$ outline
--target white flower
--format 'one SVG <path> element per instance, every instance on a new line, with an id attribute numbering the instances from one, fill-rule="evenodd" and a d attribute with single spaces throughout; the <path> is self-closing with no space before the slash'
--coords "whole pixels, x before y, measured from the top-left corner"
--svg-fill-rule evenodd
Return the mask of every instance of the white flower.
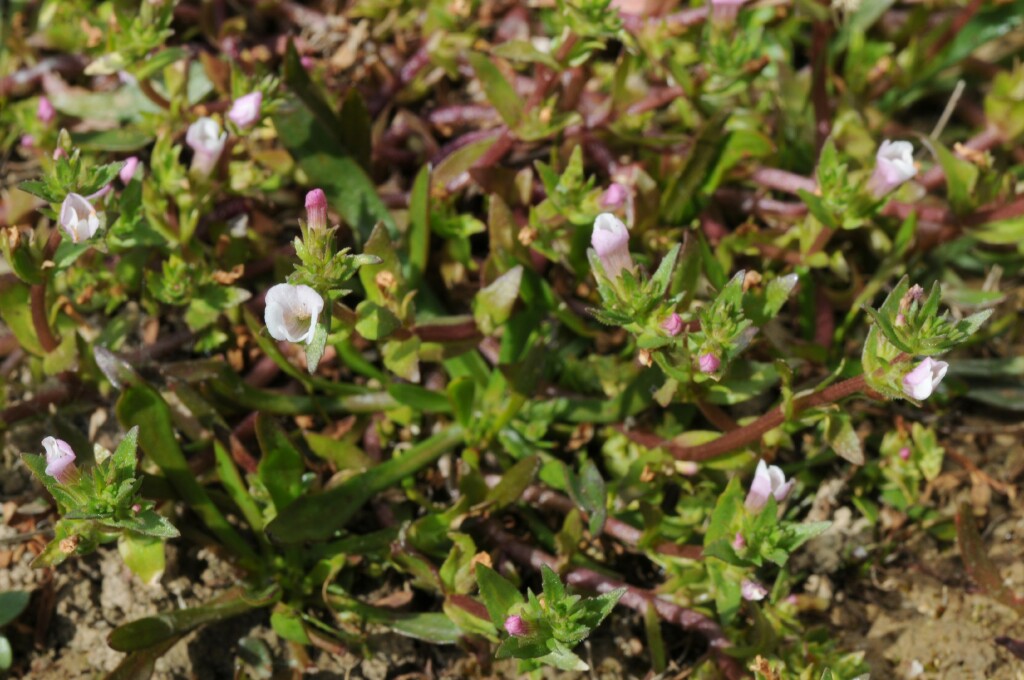
<path id="1" fill-rule="evenodd" d="M 915 176 L 917 171 L 913 158 L 914 149 L 910 142 L 885 140 L 878 149 L 876 156 L 876 165 L 873 173 L 868 183 L 868 188 L 876 198 L 881 198 Z"/>
<path id="2" fill-rule="evenodd" d="M 769 466 L 761 459 L 756 468 L 755 475 L 745 501 L 745 507 L 752 512 L 756 512 L 762 509 L 767 502 L 769 496 L 774 496 L 777 502 L 783 501 L 789 493 L 795 480 L 786 481 L 783 471 L 777 466 Z"/>
<path id="3" fill-rule="evenodd" d="M 602 213 L 596 218 L 592 234 L 592 245 L 598 256 L 609 278 L 616 279 L 624 268 L 632 270 L 633 264 L 629 251 L 629 231 L 623 222 L 610 213 Z"/>
<path id="4" fill-rule="evenodd" d="M 47 463 L 45 473 L 53 477 L 63 484 L 67 484 L 75 479 L 77 469 L 74 463 L 76 456 L 69 444 L 65 441 L 49 436 L 41 441 L 45 450 Z"/>
<path id="5" fill-rule="evenodd" d="M 192 164 L 193 171 L 202 176 L 208 176 L 215 166 L 224 148 L 228 133 L 222 131 L 220 124 L 214 119 L 203 116 L 190 125 L 186 134 L 186 142 L 194 153 Z"/>
<path id="6" fill-rule="evenodd" d="M 227 116 L 232 122 L 240 128 L 247 128 L 257 123 L 260 119 L 260 113 L 263 96 L 262 92 L 256 91 L 243 96 L 235 100 Z"/>
<path id="7" fill-rule="evenodd" d="M 85 197 L 75 193 L 69 193 L 62 203 L 59 219 L 60 226 L 71 239 L 73 243 L 80 243 L 93 237 L 100 226 L 99 218 L 95 209 Z"/>
<path id="8" fill-rule="evenodd" d="M 929 357 L 921 362 L 911 371 L 904 376 L 902 383 L 904 393 L 909 397 L 920 401 L 928 398 L 943 379 L 948 369 L 948 362 L 936 361 Z"/>
<path id="9" fill-rule="evenodd" d="M 269 289 L 266 296 L 265 322 L 271 336 L 277 340 L 286 340 L 294 343 L 311 342 L 314 334 L 318 318 L 324 307 L 324 299 L 312 288 L 305 285 L 278 284 Z"/>

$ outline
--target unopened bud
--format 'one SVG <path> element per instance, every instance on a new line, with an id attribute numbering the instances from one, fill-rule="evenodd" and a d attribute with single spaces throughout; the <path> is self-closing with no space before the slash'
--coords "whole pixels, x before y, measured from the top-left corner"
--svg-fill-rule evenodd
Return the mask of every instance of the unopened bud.
<path id="1" fill-rule="evenodd" d="M 313 231 L 322 231 L 327 229 L 327 201 L 325 193 L 321 189 L 317 188 L 308 192 L 305 199 L 305 206 L 307 213 L 307 224 L 309 229 Z"/>

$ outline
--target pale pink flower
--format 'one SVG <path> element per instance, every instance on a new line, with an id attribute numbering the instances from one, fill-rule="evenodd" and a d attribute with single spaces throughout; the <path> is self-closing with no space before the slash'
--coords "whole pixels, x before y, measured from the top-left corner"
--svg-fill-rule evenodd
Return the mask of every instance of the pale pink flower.
<path id="1" fill-rule="evenodd" d="M 768 595 L 768 591 L 763 585 L 756 581 L 748 579 L 744 579 L 741 584 L 741 593 L 744 600 L 751 601 L 758 601 L 762 600 Z"/>
<path id="2" fill-rule="evenodd" d="M 247 128 L 259 122 L 263 95 L 261 91 L 256 91 L 236 99 L 227 115 L 228 119 L 240 128 Z"/>
<path id="3" fill-rule="evenodd" d="M 719 370 L 721 362 L 718 356 L 713 353 L 704 353 L 698 357 L 698 365 L 701 372 L 707 374 L 711 374 L 716 372 Z"/>
<path id="4" fill-rule="evenodd" d="M 119 173 L 119 177 L 122 183 L 127 185 L 133 178 L 139 165 L 139 159 L 135 156 L 127 158 Z"/>
<path id="5" fill-rule="evenodd" d="M 223 151 L 227 138 L 227 133 L 223 131 L 220 125 L 214 118 L 203 117 L 190 124 L 186 134 L 186 144 L 193 150 L 192 171 L 203 177 L 210 175 L 217 163 Z"/>
<path id="6" fill-rule="evenodd" d="M 77 469 L 74 462 L 77 457 L 69 444 L 63 440 L 48 436 L 41 441 L 45 451 L 46 462 L 45 473 L 54 478 L 60 483 L 65 485 L 74 481 L 77 476 Z"/>
<path id="7" fill-rule="evenodd" d="M 948 363 L 927 357 L 912 370 L 905 375 L 902 382 L 903 391 L 909 397 L 919 401 L 927 399 L 943 379 L 949 367 Z"/>
<path id="8" fill-rule="evenodd" d="M 43 96 L 39 100 L 37 108 L 37 120 L 45 125 L 49 124 L 56 118 L 56 112 L 51 102 L 47 97 Z"/>
<path id="9" fill-rule="evenodd" d="M 910 142 L 885 140 L 878 149 L 876 156 L 876 165 L 872 175 L 868 182 L 868 190 L 877 198 L 881 198 L 915 176 L 917 171 L 913 158 L 913 147 Z"/>
<path id="10" fill-rule="evenodd" d="M 754 478 L 745 501 L 745 506 L 747 510 L 754 512 L 760 511 L 766 504 L 769 496 L 773 496 L 777 502 L 783 502 L 793 487 L 795 480 L 786 481 L 783 471 L 777 466 L 769 466 L 761 459 L 756 468 Z"/>
<path id="11" fill-rule="evenodd" d="M 59 216 L 59 225 L 71 239 L 73 243 L 81 243 L 93 237 L 101 224 L 96 211 L 90 202 L 84 197 L 75 193 L 71 193 L 66 196 L 62 204 Z"/>
<path id="12" fill-rule="evenodd" d="M 270 288 L 266 296 L 265 322 L 271 336 L 277 340 L 285 340 L 295 343 L 309 343 L 313 338 L 318 318 L 324 307 L 324 300 L 314 289 L 306 285 L 294 285 L 283 283 Z"/>
<path id="13" fill-rule="evenodd" d="M 632 270 L 633 264 L 629 251 L 629 231 L 623 222 L 610 213 L 603 213 L 596 218 L 592 234 L 592 245 L 598 256 L 609 278 L 613 279 L 617 278 L 623 269 Z"/>

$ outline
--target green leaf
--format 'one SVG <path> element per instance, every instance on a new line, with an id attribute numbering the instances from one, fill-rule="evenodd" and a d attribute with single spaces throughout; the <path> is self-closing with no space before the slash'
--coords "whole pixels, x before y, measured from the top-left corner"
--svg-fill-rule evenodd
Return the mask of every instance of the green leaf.
<path id="1" fill-rule="evenodd" d="M 363 338 L 373 341 L 384 339 L 402 325 L 400 321 L 389 308 L 368 300 L 364 300 L 356 307 L 357 320 L 355 324 L 355 329 Z"/>
<path id="2" fill-rule="evenodd" d="M 864 456 L 860 438 L 853 428 L 849 414 L 844 412 L 827 413 L 824 421 L 825 425 L 825 439 L 837 454 L 846 461 L 858 466 L 864 464 Z"/>
<path id="3" fill-rule="evenodd" d="M 304 645 L 310 644 L 310 640 L 300 617 L 294 610 L 282 604 L 278 604 L 271 616 L 271 625 L 275 633 L 285 640 Z"/>
<path id="4" fill-rule="evenodd" d="M 955 214 L 962 215 L 974 208 L 975 201 L 973 196 L 979 175 L 979 170 L 975 165 L 954 155 L 943 145 L 937 141 L 933 141 L 932 145 L 945 175 L 947 186 L 947 196 Z"/>
<path id="5" fill-rule="evenodd" d="M 541 566 L 542 578 L 542 586 L 546 602 L 552 607 L 555 603 L 559 603 L 566 598 L 566 593 L 564 585 L 556 572 L 545 564 Z"/>
<path id="6" fill-rule="evenodd" d="M 290 544 L 329 539 L 353 517 L 372 496 L 412 476 L 462 441 L 463 429 L 456 425 L 450 425 L 447 429 L 419 443 L 399 456 L 348 479 L 334 488 L 317 495 L 303 495 L 291 504 L 268 525 L 266 531 L 276 541 L 282 544 Z"/>
<path id="7" fill-rule="evenodd" d="M 225 620 L 272 603 L 273 599 L 255 599 L 247 597 L 240 592 L 235 592 L 214 603 L 191 608 L 181 609 L 140 619 L 115 628 L 108 637 L 108 645 L 116 651 L 129 652 L 150 647 L 208 623 Z"/>
<path id="8" fill-rule="evenodd" d="M 709 546 L 719 540 L 733 540 L 732 530 L 734 523 L 733 519 L 738 516 L 742 509 L 744 494 L 739 477 L 733 477 L 729 482 L 726 488 L 719 497 L 712 512 L 709 526 L 704 539 L 704 545 Z"/>
<path id="9" fill-rule="evenodd" d="M 275 511 L 279 513 L 302 494 L 304 487 L 302 482 L 305 466 L 302 454 L 292 443 L 287 434 L 273 418 L 260 412 L 256 420 L 256 432 L 262 454 L 257 470 L 257 474 L 273 500 Z"/>
<path id="10" fill-rule="evenodd" d="M 385 366 L 391 371 L 403 379 L 413 382 L 420 382 L 419 353 L 421 341 L 417 335 L 404 340 L 390 340 L 383 346 L 382 353 Z"/>
<path id="11" fill-rule="evenodd" d="M 20 283 L 12 283 L 0 288 L 0 316 L 18 341 L 19 346 L 29 353 L 36 356 L 43 356 L 45 352 L 39 342 L 31 317 L 30 290 L 28 286 Z"/>
<path id="12" fill-rule="evenodd" d="M 513 606 L 524 603 L 525 599 L 514 585 L 495 571 L 481 562 L 474 567 L 480 594 L 492 622 L 498 630 L 503 630 L 504 622 Z"/>
<path id="13" fill-rule="evenodd" d="M 446 394 L 427 389 L 419 386 L 406 383 L 392 383 L 388 388 L 388 392 L 398 402 L 411 407 L 423 413 L 450 413 L 452 408 L 451 403 Z"/>
<path id="14" fill-rule="evenodd" d="M 127 432 L 118 445 L 110 460 L 111 464 L 116 472 L 115 483 L 117 484 L 134 478 L 137 463 L 138 427 L 133 427 Z"/>
<path id="15" fill-rule="evenodd" d="M 466 375 L 454 379 L 448 384 L 447 391 L 452 404 L 453 412 L 458 423 L 464 427 L 469 427 L 474 417 L 476 386 L 475 381 Z"/>
<path id="16" fill-rule="evenodd" d="M 471 52 L 466 56 L 478 77 L 488 99 L 510 129 L 514 129 L 522 122 L 523 112 L 523 101 L 512 86 L 505 78 L 490 57 L 478 52 Z"/>
<path id="17" fill-rule="evenodd" d="M 30 598 L 30 593 L 25 591 L 5 591 L 0 593 L 0 628 L 4 627 L 16 619 L 28 605 Z"/>
<path id="18" fill-rule="evenodd" d="M 118 550 L 127 567 L 146 584 L 153 584 L 159 581 L 165 569 L 165 563 L 164 540 L 127 531 L 121 534 L 118 540 Z"/>
<path id="19" fill-rule="evenodd" d="M 672 274 L 681 248 L 681 244 L 676 244 L 662 260 L 658 268 L 649 283 L 652 297 L 656 298 L 660 298 L 664 296 L 672 279 Z"/>
<path id="20" fill-rule="evenodd" d="M 501 480 L 498 484 L 489 490 L 485 501 L 490 511 L 496 511 L 515 502 L 533 481 L 540 466 L 540 458 L 536 456 L 530 456 L 519 461 L 502 475 Z"/>
<path id="21" fill-rule="evenodd" d="M 358 150 L 347 147 L 341 119 L 331 110 L 309 78 L 292 43 L 289 43 L 284 62 L 284 80 L 296 97 L 280 103 L 272 116 L 280 140 L 305 173 L 312 184 L 324 190 L 330 202 L 352 228 L 358 243 L 366 243 L 376 223 L 382 222 L 392 238 L 398 239 L 397 228 L 391 215 L 377 193 L 374 185 L 361 166 L 355 154 Z"/>
<path id="22" fill-rule="evenodd" d="M 500 276 L 489 285 L 479 291 L 473 302 L 474 317 L 480 330 L 485 334 L 492 334 L 508 320 L 518 296 L 523 273 L 523 265 L 517 265 Z"/>
<path id="23" fill-rule="evenodd" d="M 325 352 L 328 336 L 328 332 L 327 325 L 330 318 L 325 318 L 316 324 L 314 331 L 313 337 L 308 343 L 305 348 L 307 368 L 310 375 L 314 374 Z"/>
<path id="24" fill-rule="evenodd" d="M 588 527 L 592 536 L 598 536 L 602 533 L 607 516 L 607 487 L 595 463 L 591 460 L 587 459 L 583 464 L 578 475 L 569 468 L 568 473 L 568 492 L 576 504 L 589 515 L 589 523 Z"/>
<path id="25" fill-rule="evenodd" d="M 408 253 L 409 279 L 415 282 L 419 281 L 428 264 L 430 244 L 431 227 L 430 220 L 430 181 L 431 167 L 428 163 L 422 168 L 415 178 L 409 198 L 409 225 L 407 237 Z"/>

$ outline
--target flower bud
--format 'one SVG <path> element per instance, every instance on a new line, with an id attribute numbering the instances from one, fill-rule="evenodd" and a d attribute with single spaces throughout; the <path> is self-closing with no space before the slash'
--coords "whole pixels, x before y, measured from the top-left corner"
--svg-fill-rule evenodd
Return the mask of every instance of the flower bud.
<path id="1" fill-rule="evenodd" d="M 327 229 L 327 202 L 325 194 L 321 189 L 317 188 L 307 192 L 305 200 L 305 208 L 307 212 L 307 228 L 313 231 L 322 231 Z"/>
<path id="2" fill-rule="evenodd" d="M 917 171 L 913 158 L 913 147 L 910 142 L 902 141 L 892 142 L 886 139 L 878 149 L 876 156 L 876 166 L 867 186 L 869 190 L 875 198 L 881 198 L 915 176 Z"/>
<path id="3" fill-rule="evenodd" d="M 263 96 L 262 92 L 256 91 L 236 99 L 227 115 L 228 119 L 232 121 L 238 127 L 244 129 L 252 126 L 260 121 L 260 114 Z"/>
<path id="4" fill-rule="evenodd" d="M 910 459 L 911 455 L 911 451 L 908 447 L 904 447 L 899 450 L 898 455 L 901 460 L 906 461 Z"/>
<path id="5" fill-rule="evenodd" d="M 74 481 L 77 476 L 77 469 L 74 462 L 77 457 L 69 444 L 65 441 L 49 436 L 42 440 L 42 444 L 45 450 L 46 463 L 45 474 L 54 477 L 60 484 L 68 484 Z"/>
<path id="6" fill-rule="evenodd" d="M 27 149 L 31 149 L 35 147 L 35 137 L 29 134 L 21 135 L 19 142 L 21 146 Z"/>
<path id="7" fill-rule="evenodd" d="M 679 314 L 673 313 L 665 318 L 660 325 L 661 329 L 665 331 L 670 336 L 674 337 L 678 335 L 682 332 L 684 325 L 682 319 Z"/>
<path id="8" fill-rule="evenodd" d="M 602 196 L 601 201 L 601 207 L 610 210 L 617 210 L 621 208 L 626 204 L 628 197 L 628 193 L 625 187 L 621 183 L 611 183 Z"/>
<path id="9" fill-rule="evenodd" d="M 134 176 L 139 165 L 139 159 L 135 156 L 127 158 L 119 173 L 119 177 L 122 183 L 126 185 L 131 181 Z"/>
<path id="10" fill-rule="evenodd" d="M 708 374 L 713 374 L 719 370 L 721 362 L 717 355 L 709 352 L 699 356 L 698 361 L 699 370 L 703 373 Z"/>
<path id="11" fill-rule="evenodd" d="M 202 117 L 191 124 L 186 133 L 186 143 L 193 151 L 192 170 L 200 176 L 205 177 L 210 175 L 217 163 L 224 148 L 228 133 L 222 131 L 220 124 L 214 119 L 207 117 Z"/>
<path id="12" fill-rule="evenodd" d="M 592 245 L 598 256 L 609 278 L 616 279 L 624 268 L 632 270 L 633 264 L 629 251 L 629 231 L 623 222 L 610 213 L 603 213 L 596 218 L 592 234 Z"/>
<path id="13" fill-rule="evenodd" d="M 748 579 L 744 579 L 741 584 L 741 593 L 744 600 L 751 601 L 759 601 L 763 599 L 768 595 L 768 591 L 763 585 L 756 581 Z"/>
<path id="14" fill-rule="evenodd" d="M 59 216 L 59 225 L 71 239 L 73 243 L 81 243 L 93 237 L 99 227 L 99 218 L 91 203 L 84 197 L 75 193 L 69 193 L 63 202 Z"/>
<path id="15" fill-rule="evenodd" d="M 507 618 L 504 623 L 504 628 L 509 635 L 515 637 L 521 637 L 527 635 L 529 631 L 527 624 L 519 615 L 512 615 Z"/>
<path id="16" fill-rule="evenodd" d="M 312 288 L 305 285 L 293 285 L 285 283 L 272 286 L 266 294 L 265 322 L 271 336 L 277 340 L 286 340 L 294 343 L 311 342 L 314 335 L 318 318 L 324 307 L 324 299 Z"/>
<path id="17" fill-rule="evenodd" d="M 37 108 L 37 120 L 45 125 L 49 124 L 56 118 L 56 112 L 51 102 L 47 97 L 43 96 L 39 100 Z"/>
<path id="18" fill-rule="evenodd" d="M 739 531 L 735 535 L 731 545 L 734 550 L 737 551 L 743 550 L 746 546 L 746 542 L 744 536 Z"/>
<path id="19" fill-rule="evenodd" d="M 927 399 L 943 379 L 948 369 L 948 363 L 941 361 L 935 361 L 931 357 L 927 357 L 912 370 L 905 375 L 902 382 L 903 391 L 908 397 L 920 401 Z"/>
<path id="20" fill-rule="evenodd" d="M 783 471 L 777 466 L 769 466 L 761 459 L 756 468 L 755 475 L 745 501 L 745 508 L 752 512 L 758 512 L 766 505 L 769 496 L 773 496 L 777 502 L 782 502 L 787 497 L 793 486 L 794 480 L 786 481 Z"/>

